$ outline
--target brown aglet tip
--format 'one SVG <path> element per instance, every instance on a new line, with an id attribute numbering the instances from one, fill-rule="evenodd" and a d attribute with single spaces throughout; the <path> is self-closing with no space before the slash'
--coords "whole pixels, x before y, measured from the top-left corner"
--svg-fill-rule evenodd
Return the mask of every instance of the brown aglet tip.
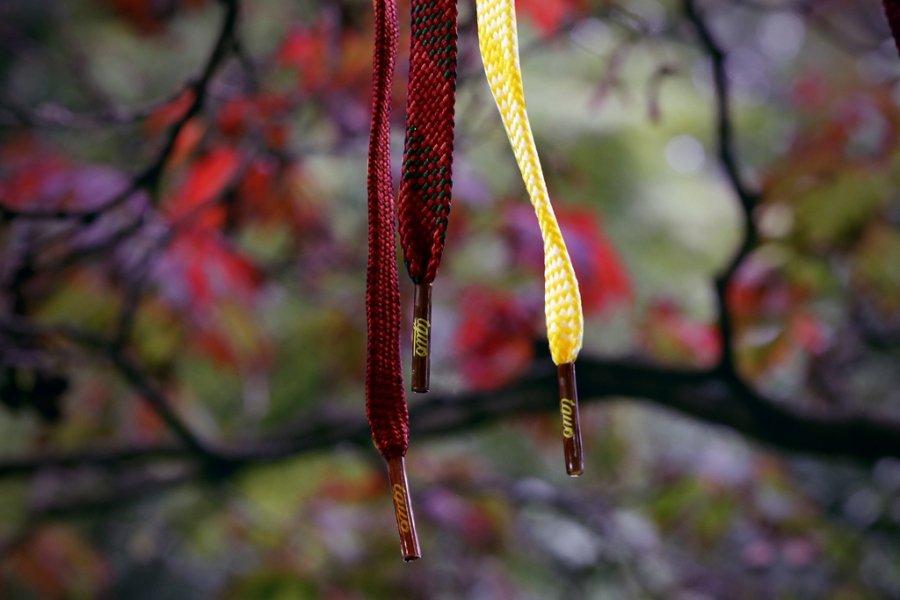
<path id="1" fill-rule="evenodd" d="M 432 297 L 432 283 L 415 284 L 412 335 L 412 345 L 411 388 L 413 392 L 420 393 L 428 392 L 430 383 L 430 352 L 431 348 L 430 341 Z"/>
<path id="2" fill-rule="evenodd" d="M 560 399 L 560 407 L 562 418 L 565 462 L 567 474 L 571 476 L 578 476 L 582 474 L 584 469 L 583 451 L 574 363 L 565 363 L 558 366 L 558 372 Z"/>
<path id="3" fill-rule="evenodd" d="M 401 550 L 404 562 L 408 562 L 419 559 L 421 555 L 414 520 L 406 474 L 404 457 L 396 457 L 388 461 L 390 486 L 392 495 L 400 540 Z"/>

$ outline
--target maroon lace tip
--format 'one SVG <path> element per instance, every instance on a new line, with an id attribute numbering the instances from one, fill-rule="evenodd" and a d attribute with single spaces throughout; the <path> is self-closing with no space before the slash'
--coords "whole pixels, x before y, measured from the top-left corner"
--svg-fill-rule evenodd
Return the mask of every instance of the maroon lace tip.
<path id="1" fill-rule="evenodd" d="M 558 374 L 560 398 L 560 406 L 563 428 L 563 439 L 565 462 L 567 474 L 571 476 L 583 475 L 584 467 L 583 451 L 574 363 L 565 363 L 558 366 Z"/>
<path id="2" fill-rule="evenodd" d="M 419 543 L 416 531 L 405 468 L 405 462 L 403 457 L 396 457 L 388 461 L 390 485 L 400 539 L 401 551 L 404 562 L 409 562 L 419 559 L 421 555 Z"/>
<path id="3" fill-rule="evenodd" d="M 415 284 L 412 332 L 412 349 L 411 390 L 418 393 L 428 392 L 430 384 L 431 327 L 432 283 Z"/>

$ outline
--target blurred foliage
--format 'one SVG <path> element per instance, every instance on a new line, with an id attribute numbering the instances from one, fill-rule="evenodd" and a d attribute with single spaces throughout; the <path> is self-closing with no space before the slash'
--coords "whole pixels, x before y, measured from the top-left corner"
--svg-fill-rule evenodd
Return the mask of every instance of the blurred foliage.
<path id="1" fill-rule="evenodd" d="M 0 204 L 11 210 L 91 211 L 119 195 L 121 201 L 92 217 L 43 222 L 6 216 L 0 227 L 3 313 L 99 333 L 121 329 L 128 350 L 176 402 L 179 413 L 206 438 L 226 440 L 268 434 L 340 409 L 364 411 L 366 179 L 372 40 L 371 4 L 358 0 L 241 2 L 234 50 L 209 83 L 205 106 L 183 124 L 156 186 L 129 190 L 130 177 L 151 162 L 195 98 L 193 85 L 222 27 L 223 5 L 207 0 L 4 0 L 0 5 Z M 154 474 L 174 485 L 146 489 L 125 469 L 47 469 L 29 482 L 0 481 L 0 597 L 13 599 L 342 600 L 369 598 L 773 600 L 900 598 L 900 459 L 884 458 L 871 468 L 780 453 L 647 404 L 618 403 L 582 407 L 588 469 L 579 481 L 564 478 L 555 419 L 529 415 L 435 440 L 412 439 L 408 466 L 425 559 L 407 566 L 400 561 L 382 463 L 372 448 L 352 444 L 208 480 L 161 465 Z M 742 171 L 762 192 L 754 217 L 761 238 L 728 287 L 741 376 L 789 406 L 816 411 L 864 409 L 888 418 L 900 415 L 900 206 L 897 142 L 900 138 L 900 62 L 876 0 L 827 2 L 708 0 L 700 8 L 725 50 Z M 536 138 L 584 295 L 587 323 L 585 354 L 634 357 L 677 368 L 711 367 L 721 354 L 712 279 L 731 259 L 743 227 L 739 206 L 716 156 L 710 64 L 675 0 L 519 0 L 525 85 Z M 453 210 L 445 261 L 435 289 L 432 392 L 501 388 L 528 369 L 542 324 L 541 242 L 478 59 L 473 2 L 460 4 L 460 64 Z M 95 447 L 153 445 L 171 439 L 165 424 L 103 360 L 60 347 L 7 346 L 0 351 L 0 452 L 7 457 Z M 135 492 L 110 505 L 40 513 L 63 493 L 133 484 Z M 400 2 L 402 34 L 394 98 L 395 158 L 400 157 L 408 40 L 408 2 Z M 405 307 L 412 289 L 401 272 Z"/>

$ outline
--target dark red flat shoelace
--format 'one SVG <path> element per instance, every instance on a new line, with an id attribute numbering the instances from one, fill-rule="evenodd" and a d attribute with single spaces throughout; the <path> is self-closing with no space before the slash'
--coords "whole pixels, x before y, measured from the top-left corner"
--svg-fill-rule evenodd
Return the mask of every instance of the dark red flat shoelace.
<path id="1" fill-rule="evenodd" d="M 394 203 L 390 163 L 390 113 L 393 72 L 398 43 L 398 22 L 396 0 L 374 0 L 375 40 L 373 64 L 373 99 L 371 132 L 368 159 L 368 260 L 366 285 L 367 345 L 366 407 L 375 445 L 388 462 L 391 489 L 404 561 L 416 560 L 420 556 L 404 463 L 408 442 L 408 412 L 404 393 L 400 351 L 400 303 L 398 273 L 396 263 L 396 239 Z"/>
<path id="2" fill-rule="evenodd" d="M 406 116 L 406 135 L 399 198 L 399 214 L 401 245 L 408 274 L 415 285 L 412 355 L 412 391 L 423 393 L 429 390 L 431 309 L 431 291 L 441 260 L 451 204 L 451 185 L 454 138 L 454 113 L 457 72 L 457 0 L 411 0 L 411 44 Z"/>

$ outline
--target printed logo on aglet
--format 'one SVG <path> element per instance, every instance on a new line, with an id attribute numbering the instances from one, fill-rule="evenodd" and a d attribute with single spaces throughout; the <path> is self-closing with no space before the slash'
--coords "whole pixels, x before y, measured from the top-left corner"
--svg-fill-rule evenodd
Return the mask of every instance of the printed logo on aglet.
<path id="1" fill-rule="evenodd" d="M 394 484 L 393 488 L 393 497 L 399 530 L 404 533 L 408 533 L 410 529 L 409 515 L 408 514 L 406 493 L 404 487 L 400 484 Z"/>
<path id="2" fill-rule="evenodd" d="M 566 439 L 574 437 L 574 419 L 575 401 L 565 398 L 561 400 L 561 411 L 563 423 L 563 434 Z"/>
<path id="3" fill-rule="evenodd" d="M 419 318 L 414 320 L 413 329 L 413 345 L 414 355 L 418 357 L 426 357 L 428 354 L 428 340 L 431 324 L 427 319 Z"/>

